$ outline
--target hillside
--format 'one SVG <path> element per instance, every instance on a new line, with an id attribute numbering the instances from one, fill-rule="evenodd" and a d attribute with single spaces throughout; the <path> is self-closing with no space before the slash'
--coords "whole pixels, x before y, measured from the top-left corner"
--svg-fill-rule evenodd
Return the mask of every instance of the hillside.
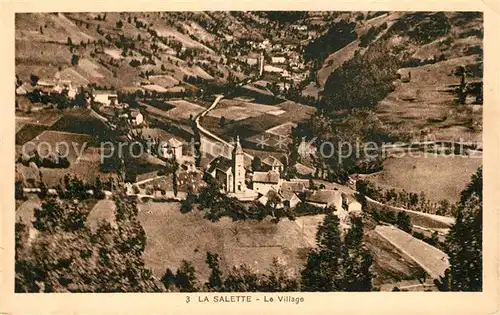
<path id="1" fill-rule="evenodd" d="M 181 85 L 187 76 L 197 77 L 206 80 L 225 80 L 231 75 L 242 78 L 242 69 L 227 60 L 233 53 L 230 41 L 251 37 L 262 40 L 261 29 L 243 21 L 251 18 L 245 13 L 239 13 L 237 17 L 228 12 L 182 12 L 152 13 L 47 13 L 17 14 L 15 19 L 16 29 L 16 73 L 21 80 L 28 81 L 32 74 L 46 80 L 52 80 L 58 71 L 60 78 L 81 84 L 94 83 L 98 85 L 122 88 L 133 86 L 155 74 L 151 80 L 163 87 Z"/>
<path id="2" fill-rule="evenodd" d="M 417 13 L 388 12 L 368 19 L 365 14 L 361 20 L 360 13 L 352 13 L 347 17 L 356 23 L 355 31 L 359 37 L 349 42 L 346 46 L 332 53 L 322 61 L 321 65 L 317 71 L 317 85 L 313 82 L 307 86 L 305 92 L 314 96 L 318 95 L 324 88 L 329 75 L 349 60 L 353 58 L 356 52 L 363 53 L 380 38 L 388 38 L 389 48 L 399 53 L 404 51 L 404 55 L 407 62 L 418 60 L 422 61 L 426 60 L 430 62 L 434 58 L 435 63 L 440 55 L 444 55 L 445 60 L 451 60 L 465 56 L 481 54 L 482 50 L 482 16 L 474 13 L 450 12 L 445 13 L 445 24 L 436 28 L 432 19 L 433 13 Z M 435 34 L 430 34 L 428 38 L 420 38 L 420 34 L 432 28 L 436 29 Z M 366 45 L 361 44 L 363 36 L 372 38 L 365 38 Z M 375 32 L 369 31 L 373 27 Z"/>

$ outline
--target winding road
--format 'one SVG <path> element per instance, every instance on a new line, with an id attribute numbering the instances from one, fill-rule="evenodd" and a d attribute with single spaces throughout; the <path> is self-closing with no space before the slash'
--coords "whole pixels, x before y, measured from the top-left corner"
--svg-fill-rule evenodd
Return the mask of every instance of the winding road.
<path id="1" fill-rule="evenodd" d="M 214 156 L 221 154 L 228 158 L 231 158 L 231 153 L 234 147 L 232 144 L 224 140 L 203 127 L 200 123 L 200 119 L 216 107 L 224 95 L 216 95 L 216 98 L 210 107 L 209 107 L 195 118 L 195 123 L 198 129 L 204 138 L 201 138 L 202 151 L 206 152 Z M 244 153 L 246 157 L 252 160 L 254 157 L 248 153 Z M 222 143 L 223 148 L 219 147 Z"/>

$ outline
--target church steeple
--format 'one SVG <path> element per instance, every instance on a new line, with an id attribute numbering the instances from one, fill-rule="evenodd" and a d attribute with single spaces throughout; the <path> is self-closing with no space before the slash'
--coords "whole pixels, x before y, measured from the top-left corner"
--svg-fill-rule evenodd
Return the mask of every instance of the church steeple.
<path id="1" fill-rule="evenodd" d="M 241 153 L 239 154 L 243 153 L 243 152 L 240 141 L 239 136 L 240 135 L 237 135 L 236 140 L 234 147 L 233 153 L 236 154 Z"/>
<path id="2" fill-rule="evenodd" d="M 246 190 L 245 181 L 244 155 L 243 149 L 242 149 L 239 137 L 238 135 L 234 144 L 234 148 L 232 153 L 233 165 L 234 183 L 233 188 L 234 186 L 234 192 L 238 193 L 239 192 L 243 192 Z"/>

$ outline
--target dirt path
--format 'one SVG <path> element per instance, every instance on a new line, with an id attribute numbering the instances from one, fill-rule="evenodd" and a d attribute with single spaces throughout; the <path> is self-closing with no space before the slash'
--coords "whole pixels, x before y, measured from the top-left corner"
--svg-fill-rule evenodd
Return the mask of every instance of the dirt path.
<path id="1" fill-rule="evenodd" d="M 205 142 L 208 142 L 209 145 L 216 145 L 210 140 L 208 139 L 212 139 L 219 143 L 220 143 L 224 146 L 232 149 L 233 145 L 224 140 L 206 129 L 200 124 L 200 118 L 202 118 L 203 117 L 217 106 L 219 102 L 224 96 L 222 95 L 217 95 L 216 98 L 210 107 L 209 106 L 206 110 L 196 117 L 195 122 L 198 129 L 202 135 L 206 137 Z M 247 153 L 244 153 L 246 157 L 252 160 L 253 160 L 253 156 Z M 203 138 L 202 141 L 204 140 Z"/>

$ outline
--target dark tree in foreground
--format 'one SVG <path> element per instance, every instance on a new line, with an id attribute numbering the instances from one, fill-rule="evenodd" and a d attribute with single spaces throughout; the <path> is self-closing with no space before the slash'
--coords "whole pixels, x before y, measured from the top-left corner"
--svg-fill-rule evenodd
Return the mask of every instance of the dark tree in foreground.
<path id="1" fill-rule="evenodd" d="M 16 225 L 16 292 L 156 292 L 161 291 L 153 279 L 151 271 L 146 268 L 142 257 L 146 240 L 144 231 L 133 214 L 137 213 L 134 204 L 128 204 L 126 196 L 116 197 L 123 203 L 116 206 L 118 215 L 113 226 L 108 223 L 98 225 L 94 231 L 85 226 L 87 208 L 72 204 L 65 205 L 52 200 L 44 203 L 43 209 L 35 214 L 34 228 L 38 231 L 36 238 L 30 239 L 30 233 L 21 225 Z"/>
<path id="2" fill-rule="evenodd" d="M 449 257 L 450 268 L 446 273 L 436 284 L 441 291 L 482 291 L 482 233 L 483 229 L 482 220 L 482 168 L 479 168 L 473 176 L 471 181 L 468 186 L 461 194 L 461 198 L 458 205 L 456 222 L 452 227 L 446 238 L 446 251 Z"/>
<path id="3" fill-rule="evenodd" d="M 348 232 L 343 241 L 340 234 L 339 227 L 339 219 L 332 213 L 328 213 L 322 224 L 319 226 L 316 239 L 318 248 L 310 252 L 304 269 L 302 272 L 302 291 L 322 291 L 326 292 L 337 291 L 370 291 L 372 288 L 371 280 L 372 276 L 370 269 L 372 262 L 372 258 L 369 252 L 365 247 L 363 243 L 363 224 L 361 218 L 354 217 L 352 220 L 352 227 Z"/>
<path id="4" fill-rule="evenodd" d="M 319 226 L 316 238 L 318 249 L 311 251 L 307 259 L 305 268 L 302 272 L 302 289 L 305 291 L 335 291 L 335 281 L 339 267 L 339 262 L 342 252 L 342 243 L 339 228 L 339 219 L 332 213 L 326 215 L 323 223 Z"/>

